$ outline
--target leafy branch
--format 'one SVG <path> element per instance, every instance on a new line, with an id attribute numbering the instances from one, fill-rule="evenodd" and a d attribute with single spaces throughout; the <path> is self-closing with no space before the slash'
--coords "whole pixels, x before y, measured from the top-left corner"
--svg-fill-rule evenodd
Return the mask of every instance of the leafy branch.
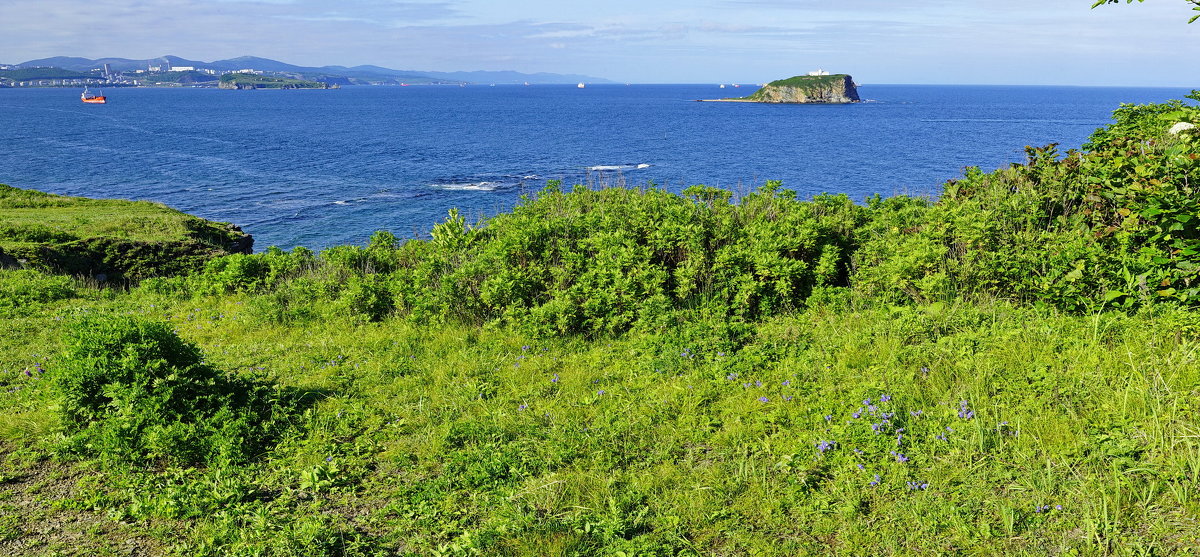
<path id="1" fill-rule="evenodd" d="M 1093 9 L 1102 5 L 1107 4 L 1120 3 L 1121 0 L 1097 0 L 1092 7 Z M 1184 0 L 1188 3 L 1194 5 L 1193 11 L 1200 12 L 1200 0 Z M 1194 22 L 1200 18 L 1200 14 L 1199 14 L 1192 17 L 1188 22 L 1189 24 Z M 1124 0 L 1128 3 L 1133 3 L 1134 0 Z M 1142 3 L 1145 0 L 1135 0 Z"/>

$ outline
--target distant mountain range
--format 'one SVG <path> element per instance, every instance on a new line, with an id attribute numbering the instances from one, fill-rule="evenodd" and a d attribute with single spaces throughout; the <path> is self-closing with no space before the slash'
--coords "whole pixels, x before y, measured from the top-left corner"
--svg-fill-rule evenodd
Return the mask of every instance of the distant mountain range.
<path id="1" fill-rule="evenodd" d="M 112 71 L 123 72 L 145 69 L 151 66 L 191 67 L 225 71 L 233 71 L 247 69 L 298 74 L 308 79 L 327 81 L 343 81 L 348 84 L 365 83 L 482 83 L 510 84 L 515 83 L 558 84 L 570 84 L 578 82 L 597 83 L 613 83 L 606 79 L 583 75 L 542 73 L 528 74 L 511 71 L 440 72 L 408 70 L 397 70 L 371 65 L 363 65 L 352 67 L 336 66 L 304 67 L 264 58 L 248 56 L 210 62 L 196 61 L 168 55 L 156 58 L 139 60 L 120 58 L 89 59 L 78 57 L 54 57 L 28 61 L 16 65 L 22 68 L 49 66 L 83 72 L 101 69 L 107 63 Z"/>

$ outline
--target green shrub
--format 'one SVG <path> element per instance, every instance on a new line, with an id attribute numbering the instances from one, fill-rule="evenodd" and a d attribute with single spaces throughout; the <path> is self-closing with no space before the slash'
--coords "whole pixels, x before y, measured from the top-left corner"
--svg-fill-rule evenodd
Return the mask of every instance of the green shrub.
<path id="1" fill-rule="evenodd" d="M 380 321 L 390 314 L 394 306 L 391 295 L 384 281 L 377 275 L 370 275 L 360 276 L 356 275 L 350 277 L 341 293 L 340 300 L 344 307 L 353 315 L 361 315 L 369 321 L 376 322 Z"/>
<path id="2" fill-rule="evenodd" d="M 566 194 L 553 182 L 535 198 L 527 198 L 515 210 L 472 227 L 456 212 L 434 228 L 429 242 L 411 242 L 391 251 L 396 270 L 391 279 L 396 308 L 419 320 L 459 320 L 475 324 L 492 321 L 517 324 L 537 334 L 615 335 L 639 326 L 654 327 L 669 320 L 671 312 L 698 308 L 739 320 L 753 320 L 799 308 L 814 287 L 847 285 L 855 230 L 866 213 L 844 196 L 821 196 L 804 203 L 773 181 L 735 204 L 731 192 L 699 186 L 688 189 L 684 198 L 659 189 L 576 189 Z"/>
<path id="3" fill-rule="evenodd" d="M 1092 311 L 1111 306 L 1127 308 L 1162 301 L 1194 305 L 1200 301 L 1200 207 L 1195 184 L 1200 177 L 1200 143 L 1194 134 L 1167 135 L 1171 122 L 1200 120 L 1200 110 L 1175 101 L 1164 105 L 1124 106 L 1115 113 L 1116 123 L 1095 133 L 1083 152 L 1059 153 L 1055 146 L 1027 149 L 1027 163 L 989 173 L 970 168 L 962 179 L 948 182 L 940 199 L 928 207 L 899 200 L 871 202 L 871 220 L 855 258 L 854 284 L 863 293 L 886 300 L 947 301 L 959 297 L 993 297 L 1075 311 Z"/>
<path id="4" fill-rule="evenodd" d="M 296 247 L 290 253 L 272 245 L 265 253 L 251 254 L 233 254 L 209 260 L 201 271 L 193 274 L 182 280 L 152 279 L 144 282 L 145 288 L 157 293 L 187 296 L 194 295 L 215 295 L 238 292 L 256 292 L 269 291 L 288 279 L 301 275 L 316 264 L 313 252 L 303 247 Z"/>
<path id="5" fill-rule="evenodd" d="M 42 304 L 75 297 L 77 294 L 75 281 L 68 277 L 48 275 L 32 270 L 0 270 L 0 315 L 13 314 L 24 314 L 35 310 Z"/>
<path id="6" fill-rule="evenodd" d="M 273 412 L 280 409 L 272 389 L 267 384 L 229 377 L 205 363 L 197 347 L 179 338 L 167 325 L 123 316 L 106 315 L 84 318 L 70 327 L 63 356 L 51 375 L 59 413 L 68 436 L 63 446 L 69 451 L 97 455 L 110 460 L 143 464 L 161 461 L 181 464 L 246 461 L 258 447 L 269 440 Z"/>

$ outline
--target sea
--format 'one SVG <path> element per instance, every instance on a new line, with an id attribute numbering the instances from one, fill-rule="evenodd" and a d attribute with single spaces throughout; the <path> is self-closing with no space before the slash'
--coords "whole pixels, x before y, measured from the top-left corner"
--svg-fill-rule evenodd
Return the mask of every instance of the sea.
<path id="1" fill-rule="evenodd" d="M 741 195 L 775 179 L 804 198 L 823 193 L 845 194 L 859 202 L 875 194 L 937 197 L 944 183 L 973 165 L 988 171 L 1024 160 L 1024 147 L 1058 143 L 1061 149 L 1078 148 L 1123 103 L 1150 103 L 1182 98 L 1187 89 L 1022 86 L 860 85 L 859 92 L 866 102 L 850 105 L 781 105 L 695 102 L 699 100 L 750 94 L 756 86 L 680 85 L 481 85 L 466 86 L 352 87 L 330 90 L 106 89 L 106 105 L 84 105 L 74 89 L 0 89 L 0 183 L 66 195 L 152 200 L 207 219 L 235 223 L 256 238 L 255 248 L 304 246 L 317 250 L 341 244 L 363 244 L 375 230 L 389 230 L 401 238 L 423 237 L 455 207 L 474 222 L 510 209 L 554 180 L 594 187 L 658 187 L 677 192 L 696 184 L 720 187 Z"/>

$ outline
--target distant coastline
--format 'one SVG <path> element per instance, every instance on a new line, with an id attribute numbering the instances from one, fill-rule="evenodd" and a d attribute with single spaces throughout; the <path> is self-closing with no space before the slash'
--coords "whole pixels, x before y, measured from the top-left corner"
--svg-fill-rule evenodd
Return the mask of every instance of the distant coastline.
<path id="1" fill-rule="evenodd" d="M 218 87 L 222 77 L 230 74 L 247 75 L 321 83 L 327 86 L 373 85 L 403 86 L 429 84 L 461 85 L 468 84 L 536 84 L 615 83 L 605 78 L 575 74 L 525 73 L 510 71 L 474 71 L 450 72 L 398 70 L 377 66 L 324 66 L 318 67 L 300 66 L 269 59 L 250 56 L 207 62 L 183 59 L 175 56 L 163 56 L 158 58 L 146 59 L 55 57 L 29 61 L 18 64 L 0 64 L 0 87 L 78 87 L 84 85 L 110 87 L 132 86 L 143 87 Z"/>

